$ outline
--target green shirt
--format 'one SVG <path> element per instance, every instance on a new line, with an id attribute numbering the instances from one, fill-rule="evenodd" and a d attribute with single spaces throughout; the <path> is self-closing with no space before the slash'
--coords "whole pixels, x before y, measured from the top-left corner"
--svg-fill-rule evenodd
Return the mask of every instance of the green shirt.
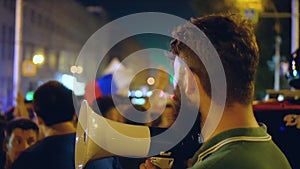
<path id="1" fill-rule="evenodd" d="M 271 139 L 271 136 L 267 134 L 266 130 L 266 126 L 262 126 L 257 128 L 239 128 L 226 131 L 219 134 L 203 144 L 203 146 L 198 150 L 193 158 L 194 162 L 194 166 L 189 169 L 292 169 L 284 155 Z"/>

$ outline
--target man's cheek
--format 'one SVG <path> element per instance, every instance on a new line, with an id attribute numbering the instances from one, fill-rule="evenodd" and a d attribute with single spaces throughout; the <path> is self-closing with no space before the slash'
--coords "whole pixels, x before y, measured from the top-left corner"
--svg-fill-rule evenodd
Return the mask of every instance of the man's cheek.
<path id="1" fill-rule="evenodd" d="M 178 85 L 180 72 L 180 68 L 174 65 L 174 79 L 173 86 L 175 90 Z"/>

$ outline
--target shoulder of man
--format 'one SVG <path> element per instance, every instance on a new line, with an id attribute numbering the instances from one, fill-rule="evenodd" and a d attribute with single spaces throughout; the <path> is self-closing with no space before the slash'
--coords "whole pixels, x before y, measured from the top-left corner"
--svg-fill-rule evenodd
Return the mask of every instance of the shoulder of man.
<path id="1" fill-rule="evenodd" d="M 27 149 L 19 155 L 19 156 L 12 165 L 12 168 L 10 169 L 23 169 L 27 168 L 34 169 L 34 166 L 38 163 L 40 162 L 36 159 L 38 159 L 39 153 L 37 152 L 41 151 L 40 148 L 41 147 L 43 143 L 43 139 L 42 139 Z"/>
<path id="2" fill-rule="evenodd" d="M 31 169 L 35 169 L 33 165 L 36 163 L 37 162 L 35 162 L 33 157 L 31 157 L 31 153 L 26 152 L 24 151 L 14 162 L 11 167 L 11 169 L 25 169 L 29 168 Z"/>

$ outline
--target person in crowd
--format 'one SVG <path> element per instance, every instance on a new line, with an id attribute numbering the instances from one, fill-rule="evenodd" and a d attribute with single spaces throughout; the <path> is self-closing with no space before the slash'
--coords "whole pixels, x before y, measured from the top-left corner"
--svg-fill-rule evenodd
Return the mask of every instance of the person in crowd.
<path id="1" fill-rule="evenodd" d="M 225 102 L 225 106 L 222 112 L 220 121 L 216 119 L 210 119 L 210 124 L 217 125 L 212 134 L 208 135 L 202 135 L 204 143 L 191 160 L 188 167 L 192 169 L 222 169 L 226 168 L 235 169 L 264 169 L 268 168 L 277 169 L 291 169 L 289 163 L 285 156 L 275 144 L 266 130 L 266 126 L 257 122 L 253 113 L 252 104 L 254 93 L 254 83 L 255 75 L 259 59 L 259 51 L 252 25 L 246 20 L 235 14 L 215 14 L 192 19 L 190 22 L 203 32 L 217 51 L 225 72 L 227 93 Z M 171 50 L 174 55 L 174 70 L 177 81 L 181 86 L 182 92 L 178 95 L 178 85 L 175 97 L 177 109 L 181 100 L 190 103 L 191 107 L 200 104 L 196 107 L 201 117 L 201 127 L 208 118 L 208 114 L 211 106 L 219 107 L 220 103 L 217 99 L 212 97 L 212 90 L 218 93 L 220 89 L 212 89 L 209 75 L 206 69 L 207 66 L 218 66 L 216 65 L 204 65 L 203 59 L 210 60 L 211 53 L 203 53 L 204 56 L 199 56 L 184 43 L 177 39 L 184 39 L 201 49 L 207 47 L 207 42 L 198 40 L 204 38 L 195 37 L 194 31 L 196 28 L 186 24 L 177 28 L 174 32 L 175 39 L 171 42 Z M 157 167 L 149 159 L 140 165 L 140 169 L 152 169 Z M 211 73 L 216 76 L 217 70 L 214 68 Z M 189 106 L 185 106 L 184 112 L 189 112 Z M 183 65 L 180 59 L 186 63 Z"/>
<path id="2" fill-rule="evenodd" d="M 42 85 L 35 91 L 33 103 L 34 109 L 37 115 L 38 123 L 45 136 L 43 139 L 22 153 L 19 157 L 12 165 L 12 169 L 22 169 L 26 168 L 35 169 L 75 169 L 75 135 L 76 129 L 73 122 L 75 111 L 72 96 L 72 91 L 65 87 L 64 85 L 57 81 L 48 81 Z M 98 160 L 96 166 L 99 168 L 113 168 L 113 163 L 108 160 Z"/>
<path id="3" fill-rule="evenodd" d="M 6 119 L 5 121 L 5 117 L 4 115 L 0 115 L 0 145 L 3 145 L 4 137 L 5 137 L 4 130 L 7 123 Z M 5 167 L 4 166 L 6 161 L 6 154 L 4 150 L 3 149 L 2 147 L 0 150 L 0 167 L 1 169 Z"/>
<path id="4" fill-rule="evenodd" d="M 150 114 L 154 115 L 158 113 L 161 115 L 156 119 L 148 124 L 150 125 L 148 126 L 164 128 L 169 128 L 175 121 L 177 117 L 177 112 L 173 103 L 171 99 L 168 99 L 167 103 L 166 103 L 165 107 L 162 112 L 153 112 Z"/>
<path id="5" fill-rule="evenodd" d="M 117 109 L 112 97 L 110 96 L 104 96 L 96 99 L 97 100 L 93 102 L 92 106 L 95 112 L 98 112 L 98 108 L 101 113 L 102 116 L 109 119 L 117 122 L 124 123 L 126 122 L 126 120 L 118 110 L 119 109 Z M 118 102 L 117 100 L 116 102 Z"/>
<path id="6" fill-rule="evenodd" d="M 10 169 L 11 165 L 18 157 L 22 152 L 34 144 L 38 141 L 39 128 L 38 128 L 37 124 L 30 120 L 28 119 L 20 118 L 11 121 L 7 123 L 6 127 L 4 129 L 4 133 L 5 135 L 3 143 L 3 149 L 5 153 L 6 151 L 6 160 L 4 168 L 6 169 Z"/>
<path id="7" fill-rule="evenodd" d="M 33 108 L 32 101 L 26 100 L 22 94 L 20 93 L 18 93 L 16 100 L 17 105 L 9 109 L 5 114 L 6 120 L 9 121 L 20 117 L 30 119 L 34 121 L 36 120 L 35 118 L 35 114 L 33 110 Z"/>

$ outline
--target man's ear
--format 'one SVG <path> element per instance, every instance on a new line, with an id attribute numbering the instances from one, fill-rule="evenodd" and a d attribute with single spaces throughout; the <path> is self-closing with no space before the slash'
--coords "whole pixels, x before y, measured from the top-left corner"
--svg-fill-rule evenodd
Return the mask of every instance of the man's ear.
<path id="1" fill-rule="evenodd" d="M 184 77 L 185 85 L 185 91 L 187 95 L 190 95 L 196 92 L 197 92 L 198 88 L 197 80 L 200 79 L 195 75 L 194 75 L 192 71 L 190 69 L 186 68 L 185 69 L 185 79 Z M 199 79 L 196 79 L 197 78 Z"/>
<path id="2" fill-rule="evenodd" d="M 198 102 L 199 100 L 200 95 L 199 94 L 199 89 L 200 81 L 198 76 L 193 73 L 190 69 L 186 68 L 185 69 L 185 79 L 184 77 L 185 83 L 185 92 L 188 97 L 194 102 Z"/>

